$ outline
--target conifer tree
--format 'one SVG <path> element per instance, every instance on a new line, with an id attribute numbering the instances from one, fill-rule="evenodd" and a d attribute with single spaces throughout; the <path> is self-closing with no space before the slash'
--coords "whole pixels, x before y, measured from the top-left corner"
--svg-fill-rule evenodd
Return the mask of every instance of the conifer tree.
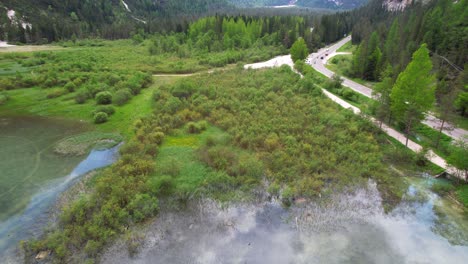
<path id="1" fill-rule="evenodd" d="M 404 122 L 406 135 L 406 146 L 408 143 L 408 137 L 414 125 L 424 119 L 424 112 L 428 111 L 432 106 L 435 100 L 435 87 L 434 83 L 435 79 L 431 72 L 432 68 L 432 64 L 426 44 L 422 44 L 420 48 L 412 55 L 412 60 L 403 72 L 399 74 L 399 75 L 391 93 L 392 112 L 398 120 Z"/>
<path id="2" fill-rule="evenodd" d="M 383 74 L 384 77 L 381 83 L 377 84 L 373 91 L 373 95 L 378 97 L 375 102 L 376 110 L 375 108 L 377 118 L 380 122 L 380 128 L 384 120 L 390 117 L 391 109 L 391 103 L 390 96 L 392 89 L 393 83 L 392 72 L 392 68 L 389 64 Z"/>

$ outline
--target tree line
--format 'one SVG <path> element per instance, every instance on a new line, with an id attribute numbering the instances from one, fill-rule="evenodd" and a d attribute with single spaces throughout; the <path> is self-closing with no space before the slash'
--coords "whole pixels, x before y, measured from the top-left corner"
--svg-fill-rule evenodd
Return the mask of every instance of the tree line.
<path id="1" fill-rule="evenodd" d="M 447 0 L 432 1 L 428 6 L 415 4 L 404 12 L 390 15 L 380 23 L 372 26 L 364 17 L 361 24 L 356 24 L 353 28 L 353 42 L 359 45 L 353 59 L 351 73 L 355 77 L 373 81 L 381 81 L 388 77 L 388 82 L 395 82 L 398 76 L 406 67 L 411 60 L 411 56 L 424 42 L 434 66 L 433 72 L 436 72 L 436 99 L 442 110 L 457 111 L 461 116 L 466 116 L 468 105 L 468 90 L 466 86 L 467 71 L 465 66 L 468 60 L 468 55 L 466 49 L 468 42 L 464 32 L 468 24 L 466 20 L 467 1 L 463 0 L 455 3 Z"/>

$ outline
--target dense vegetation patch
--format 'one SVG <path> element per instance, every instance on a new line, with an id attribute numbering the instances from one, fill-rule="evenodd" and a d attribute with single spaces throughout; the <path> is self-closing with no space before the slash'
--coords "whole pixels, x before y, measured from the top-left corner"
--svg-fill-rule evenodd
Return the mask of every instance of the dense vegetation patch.
<path id="1" fill-rule="evenodd" d="M 357 117 L 347 110 L 343 110 L 323 97 L 319 88 L 309 79 L 302 80 L 286 66 L 281 69 L 257 72 L 249 71 L 240 73 L 239 70 L 202 76 L 189 80 L 184 80 L 172 87 L 163 87 L 153 95 L 157 101 L 157 118 L 166 120 L 166 124 L 178 126 L 205 118 L 229 133 L 232 138 L 230 143 L 238 148 L 255 152 L 264 165 L 264 174 L 272 183 L 282 186 L 289 186 L 294 195 L 313 196 L 330 190 L 330 186 L 337 186 L 353 182 L 360 183 L 371 177 L 383 182 L 391 181 L 382 162 L 383 154 L 375 139 L 376 129 L 367 121 Z M 211 166 L 225 171 L 229 163 L 236 163 L 236 158 L 223 148 L 210 147 L 201 152 L 202 160 Z M 177 86 L 196 87 L 198 89 L 185 89 L 186 93 L 180 93 Z"/>

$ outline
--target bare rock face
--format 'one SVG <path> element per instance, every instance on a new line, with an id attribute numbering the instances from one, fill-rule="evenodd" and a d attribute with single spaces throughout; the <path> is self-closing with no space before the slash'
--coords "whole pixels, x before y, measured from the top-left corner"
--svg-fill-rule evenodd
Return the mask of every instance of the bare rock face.
<path id="1" fill-rule="evenodd" d="M 384 0 L 383 2 L 383 6 L 386 7 L 387 10 L 392 11 L 401 11 L 403 10 L 414 1 L 412 0 Z"/>

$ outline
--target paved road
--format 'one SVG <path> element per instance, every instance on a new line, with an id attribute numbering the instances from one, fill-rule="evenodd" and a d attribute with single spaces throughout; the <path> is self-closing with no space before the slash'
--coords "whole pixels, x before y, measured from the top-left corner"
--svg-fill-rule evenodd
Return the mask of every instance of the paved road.
<path id="1" fill-rule="evenodd" d="M 328 77 L 332 77 L 335 73 L 325 67 L 328 60 L 332 57 L 341 53 L 335 51 L 351 40 L 351 36 L 348 36 L 334 44 L 324 48 L 320 49 L 317 53 L 313 53 L 308 56 L 307 63 L 309 64 L 316 70 Z M 463 129 L 454 127 L 455 126 L 451 124 L 447 123 L 444 126 L 443 133 L 447 135 L 456 140 L 461 140 L 468 141 L 468 131 Z M 372 89 L 360 84 L 346 78 L 342 77 L 344 80 L 343 85 L 350 88 L 355 91 L 367 97 L 372 98 Z M 437 130 L 441 128 L 442 121 L 431 114 L 426 114 L 426 119 L 421 123 L 423 123 Z"/>

